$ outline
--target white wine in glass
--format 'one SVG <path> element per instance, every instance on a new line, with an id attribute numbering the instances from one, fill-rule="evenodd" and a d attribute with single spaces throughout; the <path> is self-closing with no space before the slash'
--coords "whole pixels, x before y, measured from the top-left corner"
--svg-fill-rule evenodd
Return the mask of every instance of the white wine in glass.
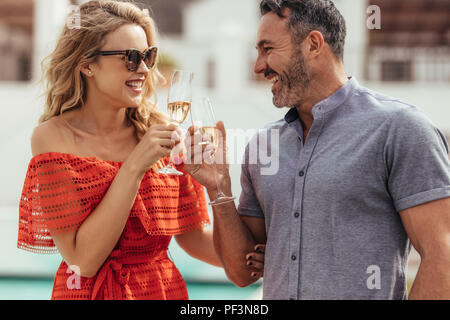
<path id="1" fill-rule="evenodd" d="M 172 123 L 173 122 L 179 124 L 183 123 L 190 109 L 191 103 L 186 101 L 176 101 L 174 102 L 168 103 L 168 111 L 169 117 Z"/>
<path id="2" fill-rule="evenodd" d="M 216 127 L 213 127 L 203 126 L 199 128 L 199 129 L 202 135 L 204 141 L 203 141 L 199 144 L 212 145 L 213 147 L 215 151 L 218 147 L 220 133 Z"/>
<path id="3" fill-rule="evenodd" d="M 179 70 L 175 70 L 172 76 L 171 84 L 169 89 L 167 109 L 168 115 L 171 122 L 177 125 L 181 125 L 186 118 L 190 110 L 192 98 L 192 85 L 193 73 L 188 71 Z M 169 175 L 183 175 L 183 173 L 175 169 L 172 162 L 172 155 L 171 153 L 168 165 L 163 168 L 158 170 L 158 173 L 168 174 Z M 175 148 L 171 150 L 177 149 Z"/>
<path id="4" fill-rule="evenodd" d="M 221 137 L 221 133 L 216 127 L 216 121 L 212 105 L 210 99 L 206 97 L 202 97 L 199 101 L 195 101 L 192 107 L 191 114 L 193 118 L 193 125 L 199 128 L 200 132 L 202 135 L 202 142 L 198 143 L 203 145 L 212 146 L 214 151 L 211 156 L 212 160 L 212 165 L 218 193 L 217 198 L 209 203 L 211 205 L 215 205 L 224 203 L 234 201 L 235 197 L 231 196 L 226 196 L 222 191 L 220 186 L 216 163 L 216 154 L 219 147 L 219 140 Z M 222 160 L 226 160 L 224 156 Z"/>

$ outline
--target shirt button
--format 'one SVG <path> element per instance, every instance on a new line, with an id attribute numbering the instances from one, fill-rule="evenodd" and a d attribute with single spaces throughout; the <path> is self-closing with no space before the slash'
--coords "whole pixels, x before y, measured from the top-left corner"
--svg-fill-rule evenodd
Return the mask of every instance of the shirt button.
<path id="1" fill-rule="evenodd" d="M 294 262 L 296 259 L 296 255 L 292 255 L 291 258 Z"/>
<path id="2" fill-rule="evenodd" d="M 303 177 L 304 175 L 304 171 L 300 171 L 299 174 L 300 177 Z"/>
<path id="3" fill-rule="evenodd" d="M 298 218 L 300 214 L 299 212 L 295 212 L 294 215 L 295 218 Z"/>

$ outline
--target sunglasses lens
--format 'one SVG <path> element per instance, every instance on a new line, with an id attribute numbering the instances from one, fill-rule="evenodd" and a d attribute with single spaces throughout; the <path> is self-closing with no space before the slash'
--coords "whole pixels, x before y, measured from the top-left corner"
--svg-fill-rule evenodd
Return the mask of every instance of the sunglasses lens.
<path id="1" fill-rule="evenodd" d="M 143 57 L 143 55 L 140 51 L 136 50 L 130 50 L 127 56 L 127 60 L 126 64 L 129 71 L 135 72 L 139 67 L 143 58 L 144 58 L 144 62 L 150 70 L 154 65 L 156 60 L 157 52 L 156 48 L 151 48 L 153 49 L 148 50 L 145 52 L 145 56 Z"/>
<path id="2" fill-rule="evenodd" d="M 145 60 L 144 60 L 148 68 L 152 68 L 154 66 L 156 59 L 157 53 L 156 48 L 151 48 L 153 49 L 148 50 L 145 55 Z"/>
<path id="3" fill-rule="evenodd" d="M 136 50 L 131 50 L 128 55 L 127 58 L 127 69 L 134 72 L 135 71 L 137 70 L 141 62 L 141 57 L 140 53 Z"/>

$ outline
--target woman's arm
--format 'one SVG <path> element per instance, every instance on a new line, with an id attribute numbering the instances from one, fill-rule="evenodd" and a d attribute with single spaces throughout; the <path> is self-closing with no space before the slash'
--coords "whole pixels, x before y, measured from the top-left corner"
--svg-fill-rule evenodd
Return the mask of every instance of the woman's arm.
<path id="1" fill-rule="evenodd" d="M 213 230 L 211 229 L 203 228 L 175 236 L 175 238 L 180 247 L 191 256 L 212 265 L 224 268 L 215 250 L 213 238 Z M 249 274 L 256 280 L 263 277 L 264 269 L 264 260 L 265 244 L 259 244 L 255 246 L 255 251 L 247 254 L 245 258 L 248 268 Z"/>
<path id="2" fill-rule="evenodd" d="M 54 242 L 65 261 L 70 265 L 74 265 L 79 268 L 81 276 L 90 277 L 94 276 L 112 251 L 117 243 L 124 228 L 139 188 L 142 176 L 135 171 L 123 166 L 118 172 L 106 194 L 96 209 L 92 211 L 77 230 L 66 233 L 51 233 Z"/>
<path id="3" fill-rule="evenodd" d="M 191 256 L 212 265 L 219 267 L 223 267 L 218 257 L 214 248 L 213 237 L 213 233 L 212 229 L 202 228 L 204 229 L 199 229 L 175 236 L 175 238 L 180 247 L 185 251 Z"/>
<path id="4" fill-rule="evenodd" d="M 51 232 L 52 239 L 66 262 L 79 268 L 81 276 L 90 277 L 94 276 L 115 247 L 122 233 L 139 189 L 141 181 L 146 171 L 160 158 L 168 155 L 173 144 L 170 138 L 174 128 L 162 125 L 151 127 L 129 156 L 124 162 L 99 205 L 91 212 L 78 229 L 72 232 L 62 233 Z M 51 124 L 44 123 L 34 130 L 31 141 L 33 155 L 57 150 L 62 146 L 53 140 L 57 134 Z"/>

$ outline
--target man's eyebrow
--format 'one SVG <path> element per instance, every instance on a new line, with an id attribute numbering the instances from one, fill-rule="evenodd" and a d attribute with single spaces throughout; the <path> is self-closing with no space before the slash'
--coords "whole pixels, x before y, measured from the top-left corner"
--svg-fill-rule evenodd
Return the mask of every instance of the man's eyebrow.
<path id="1" fill-rule="evenodd" d="M 262 40 L 258 42 L 256 48 L 257 49 L 263 47 L 265 45 L 269 44 L 273 44 L 273 42 L 269 40 Z"/>

